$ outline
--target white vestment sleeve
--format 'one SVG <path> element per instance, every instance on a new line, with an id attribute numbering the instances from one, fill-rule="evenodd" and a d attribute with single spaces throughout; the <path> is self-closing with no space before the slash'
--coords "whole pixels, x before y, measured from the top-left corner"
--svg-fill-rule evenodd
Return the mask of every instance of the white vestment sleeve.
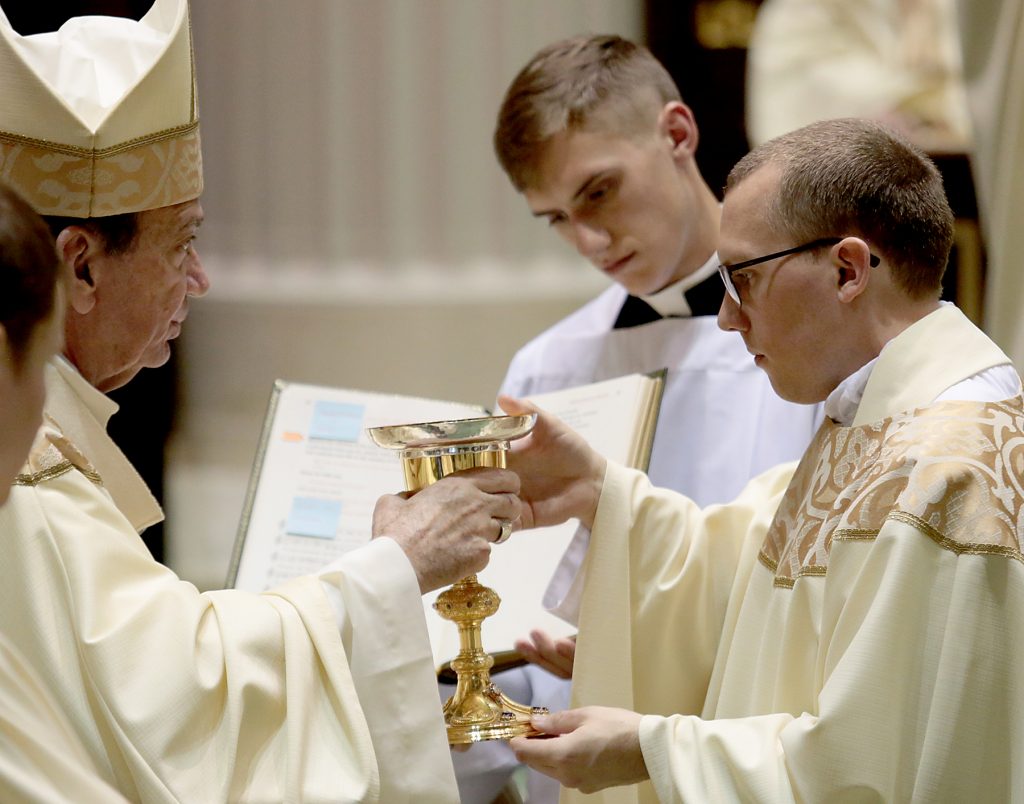
<path id="1" fill-rule="evenodd" d="M 728 609 L 733 588 L 742 587 L 779 499 L 792 474 L 794 464 L 784 465 L 756 477 L 733 503 L 702 508 L 680 494 L 652 487 L 644 473 L 609 462 L 584 569 L 586 574 L 575 663 L 573 705 L 609 705 L 647 713 L 701 713 L 724 621 L 733 614 Z M 677 649 L 671 650 L 653 635 L 665 631 L 667 623 L 671 637 L 682 641 Z M 659 694 L 659 687 L 674 692 L 671 702 Z M 634 669 L 630 655 L 646 657 Z"/>
<path id="2" fill-rule="evenodd" d="M 40 685 L 35 673 L 7 640 L 0 637 L 0 802 L 59 802 L 73 799 L 78 804 L 113 804 L 126 801 L 117 791 L 103 780 L 52 696 Z"/>
<path id="3" fill-rule="evenodd" d="M 578 626 L 580 602 L 585 579 L 582 569 L 590 539 L 590 530 L 581 524 L 574 534 L 553 574 L 542 600 L 543 606 L 557 616 L 569 623 Z"/>
<path id="4" fill-rule="evenodd" d="M 1024 564 L 998 554 L 958 554 L 939 545 L 931 535 L 903 521 L 888 519 L 875 540 L 835 541 L 818 619 L 805 618 L 821 632 L 784 634 L 783 653 L 803 652 L 821 681 L 805 711 L 730 716 L 750 702 L 710 701 L 705 718 L 683 715 L 643 718 L 640 744 L 660 802 L 731 800 L 773 802 L 858 800 L 881 801 L 1009 801 L 1024 792 L 1024 776 L 1015 769 L 1017 747 L 1005 739 L 1024 718 L 1024 693 L 1017 682 L 1020 664 L 1019 624 L 1024 620 Z M 743 653 L 755 656 L 758 623 L 723 635 L 723 644 L 731 643 L 733 667 L 744 664 Z M 745 609 L 771 611 L 772 573 L 757 565 Z M 802 695 L 803 681 L 777 681 L 772 696 L 778 702 Z M 682 650 L 686 639 L 667 637 L 662 650 Z M 786 591 L 790 613 L 801 609 L 804 600 Z M 757 673 L 744 669 L 752 689 L 758 688 Z M 758 706 L 767 708 L 773 702 L 766 697 Z"/>
<path id="5" fill-rule="evenodd" d="M 130 798 L 151 801 L 319 801 L 454 802 L 457 794 L 439 708 L 421 604 L 412 571 L 397 545 L 386 538 L 352 553 L 340 571 L 328 579 L 339 588 L 350 627 L 341 636 L 321 578 L 298 578 L 259 596 L 229 589 L 202 594 L 155 561 L 103 489 L 73 468 L 33 485 L 15 488 L 0 517 L 10 552 L 0 567 L 0 588 L 14 600 L 4 620 L 4 633 L 19 646 L 58 701 L 102 775 Z"/>
<path id="6" fill-rule="evenodd" d="M 393 539 L 381 537 L 337 560 L 317 576 L 329 591 L 328 597 L 339 619 L 339 628 L 357 694 L 373 740 L 380 773 L 382 802 L 401 800 L 398 796 L 413 796 L 415 801 L 428 801 L 435 795 L 439 777 L 453 774 L 440 706 L 415 706 L 413 702 L 434 702 L 437 693 L 435 668 L 426 627 L 418 581 L 407 556 Z"/>

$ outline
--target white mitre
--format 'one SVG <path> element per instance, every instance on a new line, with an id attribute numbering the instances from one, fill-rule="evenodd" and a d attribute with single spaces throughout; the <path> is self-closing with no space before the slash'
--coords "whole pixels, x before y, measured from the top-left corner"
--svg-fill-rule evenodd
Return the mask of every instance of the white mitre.
<path id="1" fill-rule="evenodd" d="M 157 0 L 141 21 L 107 16 L 83 16 L 70 19 L 56 32 L 24 36 L 15 32 L 0 8 L 0 178 L 18 190 L 40 214 L 76 217 L 98 217 L 168 206 L 198 197 L 203 189 L 194 64 L 187 0 Z"/>

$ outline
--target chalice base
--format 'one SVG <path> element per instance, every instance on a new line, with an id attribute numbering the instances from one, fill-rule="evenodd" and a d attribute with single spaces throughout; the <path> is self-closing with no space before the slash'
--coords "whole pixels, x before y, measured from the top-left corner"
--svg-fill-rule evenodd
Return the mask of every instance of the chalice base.
<path id="1" fill-rule="evenodd" d="M 444 706 L 444 715 L 450 744 L 461 745 L 487 740 L 506 740 L 516 736 L 531 736 L 539 733 L 530 723 L 531 716 L 548 713 L 546 708 L 522 705 L 508 698 L 491 680 L 490 672 L 494 659 L 482 648 L 481 627 L 482 620 L 494 614 L 500 605 L 500 599 L 494 590 L 479 584 L 475 576 L 467 576 L 440 595 L 434 605 L 440 616 L 457 624 L 460 637 L 460 652 L 450 664 L 457 677 L 456 691 Z"/>
<path id="2" fill-rule="evenodd" d="M 445 703 L 444 712 L 449 743 L 453 745 L 463 745 L 490 740 L 507 740 L 519 736 L 535 736 L 541 733 L 531 725 L 530 718 L 536 715 L 549 713 L 545 707 L 531 707 L 516 703 L 507 697 L 488 679 L 485 689 L 460 695 L 460 689 Z"/>

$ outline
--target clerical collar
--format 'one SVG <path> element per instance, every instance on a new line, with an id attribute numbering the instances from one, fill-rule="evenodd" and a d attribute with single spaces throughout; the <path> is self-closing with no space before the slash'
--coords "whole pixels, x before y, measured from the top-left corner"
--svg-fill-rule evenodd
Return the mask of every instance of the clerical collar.
<path id="1" fill-rule="evenodd" d="M 840 426 L 847 427 L 851 426 L 855 418 L 867 384 L 878 357 L 876 357 L 847 377 L 829 394 L 824 404 L 824 414 Z"/>
<path id="2" fill-rule="evenodd" d="M 53 361 L 58 372 L 72 388 L 82 402 L 99 423 L 105 428 L 113 414 L 119 410 L 118 404 L 93 386 L 83 377 L 77 368 L 65 356 L 57 354 Z"/>
<path id="3" fill-rule="evenodd" d="M 725 289 L 716 275 L 719 262 L 716 251 L 699 269 L 652 295 L 639 297 L 663 317 L 688 317 L 699 315 L 717 314 Z M 717 282 L 718 286 L 704 287 L 710 280 Z"/>
<path id="4" fill-rule="evenodd" d="M 1021 379 L 1013 365 L 1005 355 L 989 342 L 991 346 L 1002 359 L 966 377 L 962 377 L 945 388 L 932 388 L 928 400 L 919 400 L 916 404 L 946 401 L 995 402 L 1013 397 L 1021 392 Z M 903 338 L 902 333 L 886 343 L 877 357 L 867 363 L 841 382 L 826 399 L 824 405 L 824 414 L 841 426 L 851 426 L 859 411 L 868 382 L 879 360 L 897 339 Z M 950 302 L 941 300 L 939 309 L 955 306 Z M 935 315 L 936 311 L 925 318 Z"/>
<path id="5" fill-rule="evenodd" d="M 654 294 L 645 297 L 627 296 L 613 325 L 613 329 L 625 329 L 640 326 L 666 318 L 684 318 L 717 315 L 724 296 L 724 286 L 717 275 L 718 257 L 714 253 L 709 260 L 695 272 Z"/>

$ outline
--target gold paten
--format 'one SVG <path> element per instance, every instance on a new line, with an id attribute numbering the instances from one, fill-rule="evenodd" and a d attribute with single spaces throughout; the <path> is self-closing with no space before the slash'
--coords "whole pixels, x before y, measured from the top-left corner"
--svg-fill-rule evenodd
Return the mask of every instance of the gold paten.
<path id="1" fill-rule="evenodd" d="M 530 723 L 531 716 L 548 712 L 545 708 L 524 706 L 507 698 L 492 682 L 489 671 L 495 661 L 483 648 L 481 630 L 482 621 L 496 612 L 501 600 L 493 590 L 480 584 L 474 574 L 459 581 L 439 596 L 434 606 L 441 617 L 455 623 L 459 631 L 460 651 L 450 664 L 457 676 L 456 692 L 443 706 L 449 742 L 455 745 L 539 734 Z M 537 419 L 534 415 L 493 417 L 373 428 L 367 431 L 372 440 L 381 447 L 400 450 L 407 489 L 415 492 L 456 471 L 476 467 L 504 468 L 510 441 L 528 434 Z"/>

